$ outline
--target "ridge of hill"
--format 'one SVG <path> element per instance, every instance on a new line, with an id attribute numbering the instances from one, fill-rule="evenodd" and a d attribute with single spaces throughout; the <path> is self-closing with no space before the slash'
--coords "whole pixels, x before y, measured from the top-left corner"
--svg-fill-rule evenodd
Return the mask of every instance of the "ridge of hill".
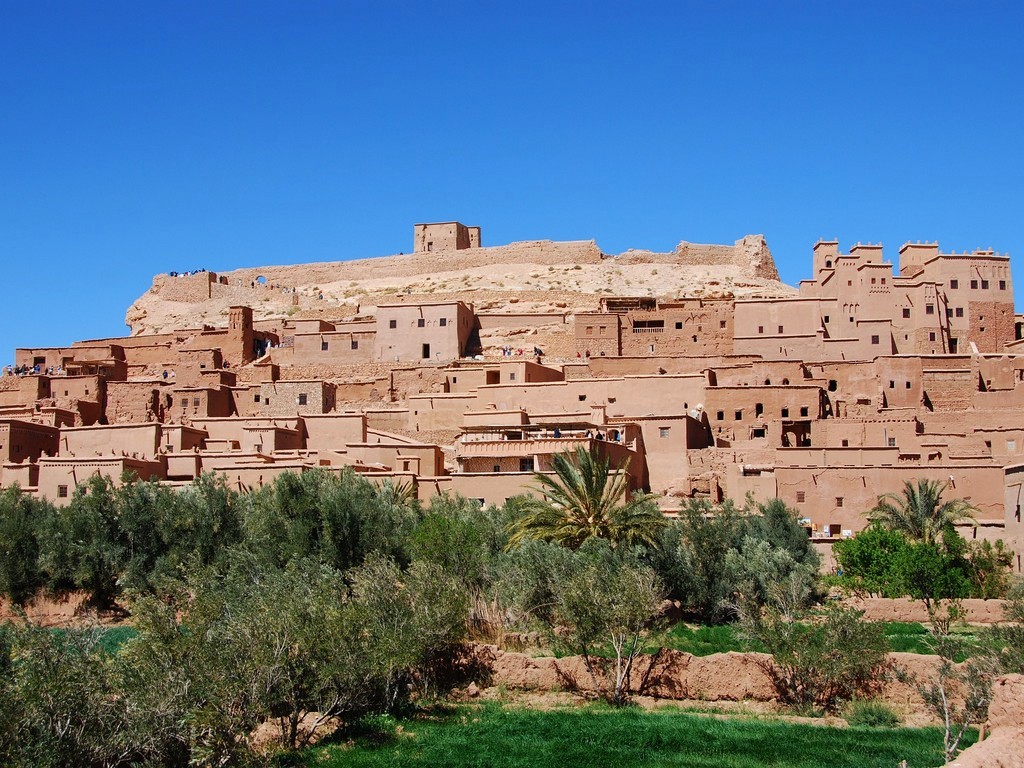
<path id="1" fill-rule="evenodd" d="M 459 299 L 473 303 L 478 310 L 531 312 L 594 310 L 600 294 L 674 297 L 791 296 L 796 290 L 780 282 L 774 260 L 763 235 L 748 235 L 732 245 L 707 245 L 682 242 L 669 254 L 635 249 L 616 255 L 604 254 L 594 241 L 526 241 L 500 246 L 413 253 L 337 262 L 243 268 L 221 273 L 201 272 L 185 276 L 156 275 L 150 288 L 125 313 L 132 336 L 206 325 L 225 325 L 229 306 L 243 304 L 253 307 L 255 319 L 306 318 L 335 319 L 374 312 L 377 305 L 401 300 L 444 301 Z"/>

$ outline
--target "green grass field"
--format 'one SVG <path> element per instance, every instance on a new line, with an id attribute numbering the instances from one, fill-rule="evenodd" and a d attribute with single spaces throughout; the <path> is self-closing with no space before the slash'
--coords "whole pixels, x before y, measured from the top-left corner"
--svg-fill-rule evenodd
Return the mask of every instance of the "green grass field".
<path id="1" fill-rule="evenodd" d="M 562 768 L 581 766 L 683 766 L 693 768 L 791 768 L 894 768 L 904 759 L 911 768 L 943 765 L 940 730 L 936 729 L 836 728 L 768 720 L 710 717 L 673 711 L 613 710 L 600 706 L 542 711 L 489 704 L 448 710 L 434 716 L 395 721 L 385 718 L 375 719 L 372 727 L 353 733 L 350 743 L 313 748 L 303 753 L 301 765 L 323 767 L 412 766 Z"/>

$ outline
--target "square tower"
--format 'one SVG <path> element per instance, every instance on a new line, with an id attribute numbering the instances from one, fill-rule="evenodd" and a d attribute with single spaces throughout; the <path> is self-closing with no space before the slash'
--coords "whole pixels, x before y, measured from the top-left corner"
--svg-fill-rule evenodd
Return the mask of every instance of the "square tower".
<path id="1" fill-rule="evenodd" d="M 414 225 L 414 253 L 478 248 L 481 246 L 480 227 L 470 227 L 454 221 L 452 222 L 428 223 Z"/>

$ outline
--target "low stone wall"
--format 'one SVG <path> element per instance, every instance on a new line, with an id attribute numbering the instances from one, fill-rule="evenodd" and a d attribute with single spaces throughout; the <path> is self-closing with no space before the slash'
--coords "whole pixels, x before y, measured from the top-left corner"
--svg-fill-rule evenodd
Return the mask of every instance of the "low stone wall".
<path id="1" fill-rule="evenodd" d="M 45 627 L 79 626 L 83 623 L 88 594 L 73 592 L 61 598 L 37 597 L 23 609 L 24 615 L 30 622 Z M 0 600 L 0 622 L 15 621 L 21 620 L 21 613 L 17 607 L 6 600 Z"/>
<path id="2" fill-rule="evenodd" d="M 632 692 L 637 695 L 679 700 L 772 702 L 777 700 L 775 690 L 759 665 L 770 658 L 767 654 L 730 652 L 700 657 L 678 651 L 664 649 L 653 655 L 643 655 L 636 660 L 632 677 Z M 481 652 L 489 661 L 494 684 L 524 690 L 567 690 L 595 692 L 595 685 L 581 657 L 532 657 L 526 654 L 504 651 L 494 646 L 480 646 Z M 923 679 L 935 674 L 939 657 L 907 653 L 892 653 L 888 657 L 894 666 L 913 676 Z M 922 701 L 913 686 L 893 679 L 884 684 L 881 696 L 886 702 L 903 707 L 920 708 Z"/>
<path id="3" fill-rule="evenodd" d="M 864 611 L 864 618 L 871 621 L 893 621 L 926 623 L 930 620 L 922 602 L 908 598 L 893 599 L 881 598 L 849 598 L 845 602 L 848 606 Z M 987 624 L 999 623 L 1005 620 L 1004 610 L 1006 603 L 1002 600 L 965 599 L 961 602 L 965 613 L 964 620 L 970 623 Z"/>

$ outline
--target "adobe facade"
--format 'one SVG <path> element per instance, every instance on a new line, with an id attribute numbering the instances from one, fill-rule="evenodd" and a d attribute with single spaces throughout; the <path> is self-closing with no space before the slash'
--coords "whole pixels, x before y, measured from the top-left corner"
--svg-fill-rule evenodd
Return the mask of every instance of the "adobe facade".
<path id="1" fill-rule="evenodd" d="M 878 245 L 858 245 L 843 254 L 835 241 L 819 241 L 812 249 L 812 276 L 790 295 L 742 297 L 704 285 L 692 295 L 591 294 L 581 307 L 555 298 L 545 307 L 523 306 L 518 297 L 477 307 L 473 290 L 433 299 L 401 293 L 370 305 L 328 301 L 293 316 L 257 316 L 259 303 L 226 307 L 221 326 L 206 324 L 120 338 L 82 341 L 58 348 L 15 350 L 15 364 L 0 380 L 0 483 L 65 504 L 76 486 L 97 472 L 117 480 L 125 470 L 178 486 L 205 472 L 223 473 L 236 488 L 260 486 L 284 471 L 350 467 L 369 477 L 408 480 L 423 499 L 447 490 L 495 505 L 531 489 L 534 472 L 549 471 L 555 453 L 590 446 L 626 468 L 631 487 L 655 493 L 668 514 L 693 497 L 712 501 L 781 498 L 800 513 L 813 537 L 824 543 L 860 531 L 879 493 L 899 491 L 905 480 L 936 479 L 979 508 L 979 527 L 964 530 L 969 538 L 1004 538 L 1019 554 L 1024 548 L 1019 507 L 1024 470 L 1024 361 L 1020 318 L 1014 311 L 1009 257 L 989 250 L 944 254 L 936 243 L 905 244 L 895 269 Z M 454 223 L 415 225 L 415 255 L 380 260 L 380 273 L 407 268 L 407 259 L 446 260 L 480 245 L 479 229 Z M 283 289 L 204 272 L 153 283 L 173 286 L 177 302 L 201 307 L 223 295 Z M 590 247 L 539 241 L 524 248 L 536 264 L 596 264 Z M 775 272 L 764 239 L 745 238 L 734 246 L 704 246 L 709 259 L 755 258 L 757 272 Z M 675 255 L 633 252 L 613 262 L 663 265 L 704 252 L 680 246 Z"/>

